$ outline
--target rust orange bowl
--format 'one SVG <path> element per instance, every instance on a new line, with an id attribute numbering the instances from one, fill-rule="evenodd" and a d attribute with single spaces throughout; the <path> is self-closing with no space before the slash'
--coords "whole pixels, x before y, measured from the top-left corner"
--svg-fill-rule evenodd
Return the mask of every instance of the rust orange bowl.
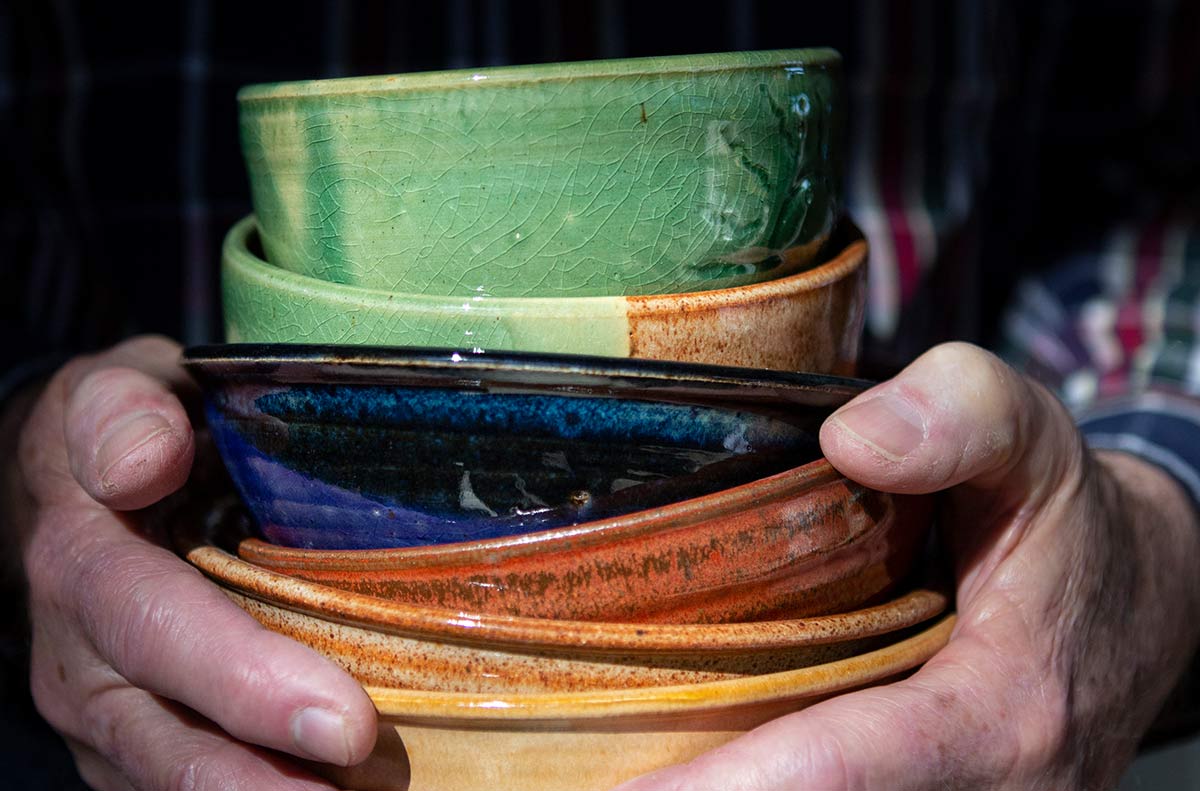
<path id="1" fill-rule="evenodd" d="M 489 615 L 400 603 L 344 591 L 262 569 L 202 540 L 182 548 L 189 561 L 223 588 L 229 597 L 266 627 L 304 643 L 343 666 L 363 684 L 395 688 L 468 693 L 508 692 L 523 693 L 635 688 L 704 682 L 796 669 L 851 656 L 902 640 L 913 628 L 946 610 L 947 597 L 937 590 L 917 587 L 876 605 L 834 615 L 755 622 L 719 624 L 647 624 L 544 619 Z"/>
<path id="2" fill-rule="evenodd" d="M 885 494 L 848 481 L 823 459 L 720 492 L 617 517 L 512 537 L 413 548 L 365 550 L 317 550 L 283 547 L 250 537 L 238 545 L 239 557 L 266 569 L 349 591 L 397 601 L 488 614 L 594 621 L 709 623 L 809 616 L 846 611 L 878 598 L 908 573 L 930 521 L 930 499 Z"/>

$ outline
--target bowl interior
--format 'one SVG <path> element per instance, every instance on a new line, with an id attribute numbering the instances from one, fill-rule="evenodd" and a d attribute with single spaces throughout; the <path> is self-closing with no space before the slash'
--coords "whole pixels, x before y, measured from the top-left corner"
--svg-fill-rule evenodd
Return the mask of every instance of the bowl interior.
<path id="1" fill-rule="evenodd" d="M 206 347 L 187 351 L 183 361 L 205 386 L 212 433 L 235 481 L 268 540 L 294 546 L 343 549 L 433 544 L 519 534 L 652 508 L 758 480 L 819 457 L 817 430 L 830 411 L 864 388 L 860 381 L 664 363 L 620 362 L 591 358 L 345 347 L 279 346 Z"/>

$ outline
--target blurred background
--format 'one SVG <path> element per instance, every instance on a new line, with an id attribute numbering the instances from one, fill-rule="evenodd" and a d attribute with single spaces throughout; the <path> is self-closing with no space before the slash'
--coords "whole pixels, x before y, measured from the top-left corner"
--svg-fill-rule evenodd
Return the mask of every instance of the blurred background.
<path id="1" fill-rule="evenodd" d="M 851 199 L 882 267 L 904 267 L 903 244 L 931 252 L 896 290 L 873 285 L 864 374 L 885 375 L 934 342 L 954 337 L 999 346 L 1002 314 L 1021 279 L 1084 250 L 1100 250 L 1116 228 L 1159 221 L 1182 202 L 1192 206 L 1200 173 L 1200 5 L 1182 0 L 1143 2 L 956 2 L 860 0 L 845 2 L 689 2 L 462 0 L 410 3 L 381 0 L 299 0 L 274 4 L 204 0 L 117 4 L 71 0 L 7 0 L 0 8 L 0 260 L 5 282 L 0 291 L 0 369 L 103 346 L 133 332 L 162 332 L 189 344 L 220 339 L 218 263 L 222 235 L 251 208 L 238 139 L 236 90 L 257 82 L 583 59 L 816 46 L 835 46 L 845 57 Z M 0 747 L 8 766 L 29 767 L 17 788 L 76 788 L 70 757 L 34 713 L 24 681 L 27 658 L 19 578 L 9 557 L 0 652 Z M 1187 742 L 1154 753 L 1134 768 L 1122 789 L 1200 788 L 1200 749 Z M 929 222 L 903 224 L 890 211 L 888 189 Z M 969 272 L 952 265 L 965 251 L 981 264 Z"/>

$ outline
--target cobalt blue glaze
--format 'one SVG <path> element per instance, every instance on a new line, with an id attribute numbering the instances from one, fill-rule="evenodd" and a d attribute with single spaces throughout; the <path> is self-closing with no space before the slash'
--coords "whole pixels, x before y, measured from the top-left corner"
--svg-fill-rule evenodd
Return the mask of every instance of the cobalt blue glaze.
<path id="1" fill-rule="evenodd" d="M 863 388 L 860 382 L 735 369 L 548 355 L 470 355 L 434 350 L 270 346 L 206 347 L 187 351 L 184 362 L 205 387 L 210 430 L 234 481 L 268 541 L 290 546 L 337 549 L 396 547 L 495 538 L 629 513 L 728 488 L 807 463 L 819 455 L 815 432 L 828 412 Z"/>

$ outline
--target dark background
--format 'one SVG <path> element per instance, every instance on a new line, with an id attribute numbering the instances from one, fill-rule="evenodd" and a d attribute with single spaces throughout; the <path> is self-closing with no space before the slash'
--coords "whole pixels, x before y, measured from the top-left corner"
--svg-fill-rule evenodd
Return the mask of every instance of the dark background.
<path id="1" fill-rule="evenodd" d="M 935 93 L 948 71 L 947 50 L 917 51 L 919 38 L 902 22 L 919 6 L 935 40 L 952 39 L 956 4 L 904 2 L 536 2 L 469 0 L 411 3 L 380 0 L 267 3 L 220 0 L 131 3 L 12 0 L 0 7 L 0 121 L 0 372 L 23 360 L 101 347 L 135 331 L 162 332 L 192 344 L 219 337 L 217 266 L 222 235 L 251 208 L 238 145 L 235 92 L 253 82 L 563 60 L 830 45 L 842 51 L 852 83 L 865 58 L 861 16 L 887 7 L 897 21 L 888 40 L 903 56 L 880 90 L 900 95 L 910 87 L 917 68 Z M 1181 2 L 1180 23 L 1166 38 L 1197 44 L 1172 47 L 1168 98 L 1151 118 L 1134 107 L 1140 73 L 1128 65 L 1145 61 L 1146 19 L 1142 2 L 1068 2 L 979 3 L 988 20 L 992 52 L 1010 78 L 999 97 L 991 146 L 993 177 L 979 206 L 983 279 L 969 297 L 956 296 L 954 273 L 932 275 L 899 340 L 875 339 L 871 348 L 880 373 L 902 363 L 920 345 L 941 339 L 926 332 L 929 314 L 948 314 L 951 334 L 988 343 L 1015 281 L 1123 219 L 1155 216 L 1166 203 L 1191 198 L 1198 180 L 1200 41 L 1196 3 Z M 0 753 L 7 775 L 0 787 L 71 789 L 77 784 L 69 756 L 32 710 L 24 680 L 27 648 L 17 581 L 6 587 L 6 638 L 0 641 Z"/>

